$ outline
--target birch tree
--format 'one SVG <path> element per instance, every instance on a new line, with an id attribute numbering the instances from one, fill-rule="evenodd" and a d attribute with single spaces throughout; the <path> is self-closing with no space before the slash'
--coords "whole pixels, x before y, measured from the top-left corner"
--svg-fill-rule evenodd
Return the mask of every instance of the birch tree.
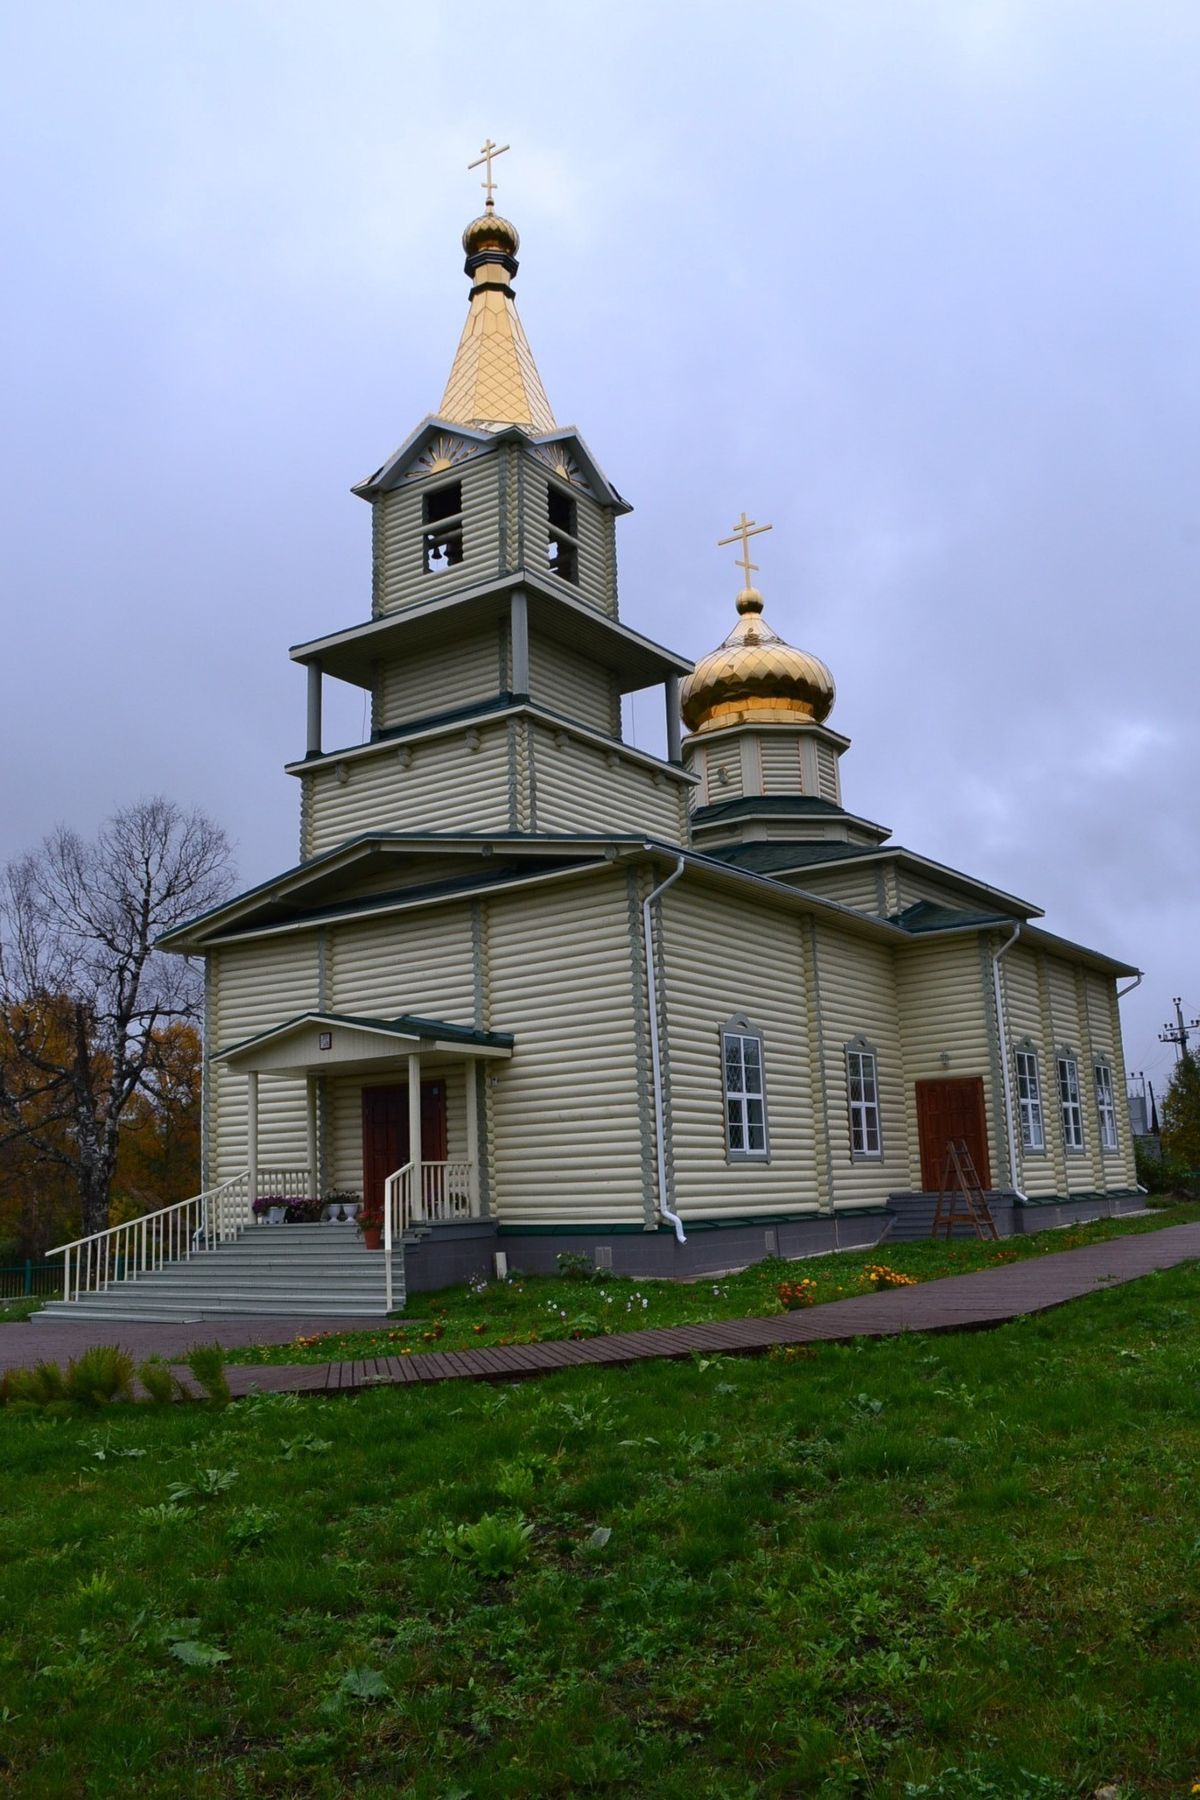
<path id="1" fill-rule="evenodd" d="M 199 1019 L 202 1007 L 202 973 L 190 960 L 156 950 L 157 937 L 221 900 L 230 884 L 230 849 L 223 831 L 205 815 L 157 796 L 118 811 L 89 843 L 68 828 L 58 828 L 37 850 L 11 861 L 0 880 L 0 1144 L 22 1142 L 43 1162 L 69 1171 L 78 1195 L 83 1235 L 106 1228 L 123 1118 L 134 1096 L 152 1077 L 156 1035 L 175 1021 Z"/>

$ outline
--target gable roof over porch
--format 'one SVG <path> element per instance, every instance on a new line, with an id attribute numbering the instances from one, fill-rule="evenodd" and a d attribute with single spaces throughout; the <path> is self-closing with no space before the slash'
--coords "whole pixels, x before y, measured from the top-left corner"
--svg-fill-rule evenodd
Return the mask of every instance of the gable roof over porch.
<path id="1" fill-rule="evenodd" d="M 244 1073 L 303 1075 L 333 1068 L 345 1073 L 393 1064 L 399 1057 L 413 1053 L 483 1059 L 510 1058 L 515 1044 L 513 1036 L 410 1015 L 390 1019 L 312 1012 L 299 1015 L 215 1053 L 212 1060 Z"/>

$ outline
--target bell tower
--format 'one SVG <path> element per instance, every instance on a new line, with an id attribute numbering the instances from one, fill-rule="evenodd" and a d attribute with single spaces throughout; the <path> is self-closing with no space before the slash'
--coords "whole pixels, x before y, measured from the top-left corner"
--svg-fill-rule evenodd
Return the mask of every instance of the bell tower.
<path id="1" fill-rule="evenodd" d="M 301 856 L 306 861 L 363 832 L 645 833 L 685 842 L 690 779 L 681 762 L 677 688 L 691 663 L 620 624 L 614 526 L 630 506 L 606 478 L 576 428 L 558 426 L 515 305 L 519 232 L 495 210 L 493 163 L 507 149 L 489 141 L 472 167 L 486 167 L 484 211 L 463 232 L 469 308 L 438 413 L 427 417 L 383 465 L 353 489 L 372 511 L 371 619 L 292 649 L 309 673 L 307 755 L 288 769 L 302 782 Z M 347 681 L 370 695 L 369 741 L 330 752 L 322 741 L 322 691 L 326 678 Z M 657 685 L 665 689 L 669 752 L 664 760 L 623 742 L 620 701 L 624 692 Z"/>

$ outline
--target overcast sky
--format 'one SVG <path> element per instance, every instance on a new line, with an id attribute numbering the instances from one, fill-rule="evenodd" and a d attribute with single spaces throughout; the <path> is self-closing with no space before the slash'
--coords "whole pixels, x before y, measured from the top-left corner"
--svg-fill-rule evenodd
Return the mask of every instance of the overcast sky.
<path id="1" fill-rule="evenodd" d="M 458 235 L 483 198 L 465 165 L 488 135 L 513 147 L 497 166 L 499 206 L 521 229 L 520 311 L 559 422 L 574 423 L 636 512 L 619 525 L 623 619 L 691 657 L 707 652 L 734 623 L 732 554 L 713 547 L 742 509 L 775 525 L 758 558 L 770 622 L 834 669 L 847 806 L 892 827 L 897 841 L 1045 906 L 1048 927 L 1139 964 L 1147 981 L 1124 1006 L 1128 1063 L 1161 1078 L 1174 1059 L 1156 1038 L 1175 992 L 1200 1013 L 1197 654 L 1200 193 L 1200 9 L 1193 0 L 794 0 L 779 5 L 617 0 L 568 6 L 221 0 L 0 0 L 0 570 L 6 627 L 0 686 L 4 780 L 0 855 L 29 846 L 59 820 L 89 832 L 112 807 L 152 790 L 203 805 L 231 831 L 247 884 L 296 860 L 299 790 L 280 765 L 303 751 L 304 682 L 286 646 L 369 615 L 369 510 L 349 493 L 438 402 L 467 304 Z M 358 740 L 362 701 L 343 689 L 326 742 Z M 659 710 L 641 699 L 635 729 L 649 745 Z"/>

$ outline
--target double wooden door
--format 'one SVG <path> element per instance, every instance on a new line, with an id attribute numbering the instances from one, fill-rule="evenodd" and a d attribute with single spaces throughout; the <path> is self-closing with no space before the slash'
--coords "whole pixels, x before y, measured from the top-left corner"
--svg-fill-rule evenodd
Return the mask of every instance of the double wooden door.
<path id="1" fill-rule="evenodd" d="M 363 1197 L 366 1207 L 383 1207 L 384 1185 L 388 1177 L 410 1161 L 408 1086 L 404 1084 L 362 1089 L 363 1169 Z M 421 1083 L 421 1154 L 423 1161 L 446 1161 L 447 1147 L 446 1094 L 444 1081 L 433 1080 Z"/>
<path id="2" fill-rule="evenodd" d="M 983 1077 L 965 1077 L 919 1081 L 916 1085 L 917 1119 L 923 1190 L 936 1193 L 940 1187 L 948 1142 L 952 1139 L 964 1139 L 985 1191 L 991 1187 Z"/>

